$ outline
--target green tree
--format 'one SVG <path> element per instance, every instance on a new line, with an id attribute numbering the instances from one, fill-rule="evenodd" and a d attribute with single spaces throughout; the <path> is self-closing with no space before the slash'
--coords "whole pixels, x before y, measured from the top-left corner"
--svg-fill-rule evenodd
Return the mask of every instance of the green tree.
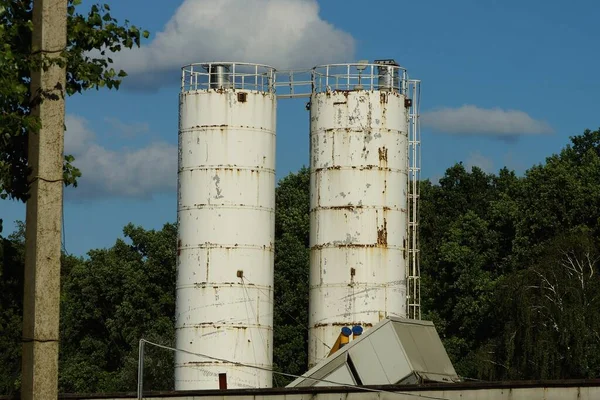
<path id="1" fill-rule="evenodd" d="M 600 164 L 600 130 L 593 132 L 587 129 L 583 134 L 571 138 L 571 144 L 566 146 L 560 153 L 548 157 L 545 164 L 534 166 L 526 172 L 519 198 L 519 206 L 523 217 L 517 226 L 515 252 L 525 263 L 539 256 L 545 242 L 552 239 L 555 235 L 580 227 L 588 227 L 595 235 L 600 235 Z"/>
<path id="2" fill-rule="evenodd" d="M 176 269 L 176 225 L 167 223 L 161 231 L 147 230 L 129 224 L 124 229 L 125 236 L 131 243 L 120 239 L 109 249 L 93 250 L 89 252 L 89 259 L 73 267 L 64 280 L 63 292 L 61 338 L 60 388 L 62 392 L 103 392 L 128 391 L 136 387 L 138 346 L 139 339 L 143 338 L 170 346 L 174 344 L 175 291 Z M 145 382 L 148 389 L 159 390 L 173 389 L 173 354 L 169 351 L 149 348 L 145 361 Z"/>
<path id="3" fill-rule="evenodd" d="M 489 379 L 589 378 L 600 376 L 600 363 L 597 357 L 599 308 L 597 304 L 598 298 L 597 260 L 598 246 L 596 239 L 600 233 L 600 131 L 585 130 L 583 134 L 571 137 L 571 143 L 560 152 L 547 158 L 545 164 L 537 165 L 528 170 L 521 180 L 515 199 L 520 217 L 515 225 L 512 257 L 514 261 L 514 272 L 504 276 L 499 284 L 494 309 L 499 323 L 493 328 L 486 351 L 480 353 L 487 366 L 480 372 Z M 587 275 L 581 271 L 586 267 Z"/>
<path id="4" fill-rule="evenodd" d="M 423 261 L 424 306 L 427 318 L 433 318 L 459 374 L 473 378 L 490 379 L 585 378 L 600 375 L 595 355 L 597 343 L 593 334 L 598 313 L 594 302 L 583 308 L 581 297 L 595 299 L 596 267 L 590 261 L 588 283 L 566 266 L 565 254 L 577 254 L 578 260 L 582 260 L 582 254 L 593 254 L 594 245 L 589 237 L 598 237 L 600 217 L 600 133 L 587 130 L 582 135 L 571 137 L 571 143 L 560 152 L 547 158 L 545 164 L 533 166 L 521 179 L 506 169 L 486 178 L 478 171 L 467 172 L 458 165 L 448 170 L 440 185 L 423 184 L 421 226 Z M 584 281 L 585 289 L 576 285 Z M 584 316 L 576 310 L 585 310 Z"/>
<path id="5" fill-rule="evenodd" d="M 281 180 L 276 190 L 275 247 L 274 338 L 274 369 L 284 372 L 299 375 L 305 372 L 308 361 L 307 352 L 309 252 L 309 191 L 310 173 L 307 168 L 302 168 L 299 172 L 290 174 Z M 274 375 L 274 386 L 285 386 L 291 379 L 278 375 Z"/>
<path id="6" fill-rule="evenodd" d="M 25 247 L 25 224 L 17 220 L 17 229 L 7 238 L 0 238 L 0 349 L 0 394 L 12 394 L 17 393 L 20 387 L 22 318 L 23 308 L 23 282 Z M 61 261 L 61 277 L 64 278 L 75 265 L 83 261 L 80 258 L 63 254 Z"/>
<path id="7" fill-rule="evenodd" d="M 491 340 L 492 345 L 488 347 L 489 377 L 504 379 L 548 379 L 597 378 L 600 374 L 600 282 L 598 278 L 600 254 L 597 239 L 589 230 L 558 235 L 543 246 L 542 256 L 529 268 L 506 277 L 499 286 L 495 316 L 499 321 L 500 334 Z"/>
<path id="8" fill-rule="evenodd" d="M 19 229 L 7 238 L 0 238 L 0 350 L 0 393 L 7 394 L 14 394 L 20 386 L 20 359 L 21 351 L 20 346 L 21 332 L 23 289 L 24 243 L 24 228 L 21 224 Z"/>
<path id="9" fill-rule="evenodd" d="M 86 392 L 129 391 L 136 386 L 137 370 L 138 342 L 142 337 L 155 342 L 172 345 L 174 341 L 176 230 L 175 224 L 166 224 L 161 231 L 147 230 L 128 224 L 124 229 L 127 242 L 120 239 L 110 249 L 90 250 L 88 260 L 63 254 L 61 269 L 62 292 L 61 303 L 60 392 Z M 0 393 L 11 394 L 18 392 L 20 385 L 21 326 L 24 255 L 24 227 L 21 222 L 18 230 L 7 238 L 0 241 L 0 342 Z M 145 381 L 148 389 L 168 390 L 173 388 L 173 355 L 167 351 L 150 347 L 146 350 L 145 365 Z"/>
<path id="10" fill-rule="evenodd" d="M 34 54 L 31 47 L 32 35 L 32 0 L 0 0 L 0 198 L 10 198 L 26 201 L 28 191 L 27 142 L 28 135 L 39 127 L 40 121 L 30 113 L 33 106 L 37 102 L 48 100 L 44 93 L 30 93 L 30 69 L 48 61 L 43 54 Z M 110 67 L 112 60 L 108 55 L 123 49 L 140 45 L 141 36 L 148 37 L 148 32 L 142 32 L 127 21 L 122 25 L 111 15 L 109 5 L 93 5 L 86 14 L 78 12 L 78 6 L 82 0 L 68 0 L 67 46 L 62 52 L 58 62 L 66 63 L 67 77 L 66 94 L 71 95 L 93 88 L 118 88 L 126 73 Z M 66 155 L 64 167 L 65 185 L 75 185 L 80 173 L 72 164 L 73 156 Z"/>
<path id="11" fill-rule="evenodd" d="M 422 297 L 425 319 L 433 320 L 459 375 L 474 377 L 480 373 L 476 351 L 488 339 L 494 289 L 498 278 L 510 267 L 510 257 L 515 221 L 517 217 L 512 197 L 518 185 L 518 178 L 511 172 L 505 169 L 501 170 L 498 175 L 484 173 L 481 169 L 475 167 L 469 172 L 459 163 L 448 169 L 437 185 L 432 185 L 428 180 L 421 184 L 421 205 L 420 228 L 422 263 Z"/>

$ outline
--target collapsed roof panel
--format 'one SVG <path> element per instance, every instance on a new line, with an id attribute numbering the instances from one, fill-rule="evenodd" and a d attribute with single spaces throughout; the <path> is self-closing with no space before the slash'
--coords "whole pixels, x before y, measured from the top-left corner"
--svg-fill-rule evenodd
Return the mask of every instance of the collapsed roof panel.
<path id="1" fill-rule="evenodd" d="M 331 355 L 292 383 L 287 387 L 327 386 L 400 384 L 411 384 L 429 382 L 456 382 L 460 381 L 432 322 L 412 320 L 388 317 Z"/>

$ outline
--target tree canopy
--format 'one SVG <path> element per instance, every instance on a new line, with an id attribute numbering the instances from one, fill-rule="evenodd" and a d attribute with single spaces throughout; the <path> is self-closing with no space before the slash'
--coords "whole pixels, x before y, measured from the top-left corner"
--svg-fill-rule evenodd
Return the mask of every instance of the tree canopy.
<path id="1" fill-rule="evenodd" d="M 39 128 L 40 122 L 31 112 L 33 104 L 44 100 L 44 93 L 30 93 L 31 70 L 48 62 L 44 54 L 32 52 L 32 0 L 0 0 L 0 87 L 0 199 L 10 198 L 25 201 L 28 193 L 27 138 Z M 105 4 L 92 5 L 86 12 L 79 12 L 80 0 L 68 0 L 67 33 L 67 45 L 56 62 L 65 63 L 67 72 L 66 94 L 71 95 L 93 88 L 98 89 L 104 87 L 117 89 L 126 73 L 112 68 L 110 54 L 139 45 L 142 37 L 148 37 L 148 32 L 144 31 L 126 21 L 121 25 L 110 13 L 110 7 Z M 66 185 L 76 185 L 77 179 L 82 173 L 72 165 L 73 157 L 66 154 L 64 166 L 64 179 Z"/>
<path id="2" fill-rule="evenodd" d="M 464 376 L 479 379 L 591 378 L 600 376 L 600 353 L 593 351 L 600 343 L 596 312 L 592 305 L 598 298 L 598 239 L 600 232 L 600 131 L 585 130 L 560 152 L 547 158 L 545 163 L 533 166 L 521 178 L 505 168 L 494 174 L 487 174 L 477 168 L 468 171 L 460 164 L 450 167 L 437 186 L 428 181 L 422 182 L 421 237 L 424 318 L 433 320 L 459 373 Z M 583 366 L 570 357 L 581 351 Z"/>

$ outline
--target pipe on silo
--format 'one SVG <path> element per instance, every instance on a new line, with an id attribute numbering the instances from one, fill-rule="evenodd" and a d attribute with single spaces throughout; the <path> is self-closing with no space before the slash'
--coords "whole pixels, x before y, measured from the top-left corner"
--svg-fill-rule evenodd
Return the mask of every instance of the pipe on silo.
<path id="1" fill-rule="evenodd" d="M 358 337 L 362 335 L 363 331 L 363 327 L 359 325 L 355 325 L 357 326 L 353 326 L 352 329 L 353 340 L 357 339 Z"/>
<path id="2" fill-rule="evenodd" d="M 227 89 L 231 87 L 231 65 L 225 64 L 210 64 L 207 69 L 209 73 L 210 79 L 210 88 L 215 89 Z"/>

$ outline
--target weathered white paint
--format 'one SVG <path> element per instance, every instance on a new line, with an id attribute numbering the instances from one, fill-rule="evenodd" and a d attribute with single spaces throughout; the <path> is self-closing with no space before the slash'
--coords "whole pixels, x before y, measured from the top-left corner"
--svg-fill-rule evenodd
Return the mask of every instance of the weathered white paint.
<path id="1" fill-rule="evenodd" d="M 311 254 L 310 263 L 309 368 L 327 356 L 343 326 L 361 325 L 367 329 L 387 316 L 406 317 L 406 279 L 405 274 L 407 234 L 408 145 L 407 141 L 408 119 L 404 96 L 396 92 L 375 91 L 337 91 L 312 94 L 310 111 L 310 163 L 311 171 L 310 190 L 310 238 Z"/>
<path id="2" fill-rule="evenodd" d="M 268 369 L 272 368 L 273 280 L 276 98 L 273 93 L 228 89 L 183 91 L 180 96 L 178 197 L 178 259 L 176 329 L 176 347 L 198 353 Z M 272 386 L 272 373 L 177 353 L 175 371 L 176 390 L 215 389 L 219 387 L 218 373 L 227 373 L 228 388 L 264 388 Z M 245 101 L 237 95 L 246 92 Z M 238 271 L 243 271 L 243 278 L 238 277 Z"/>

